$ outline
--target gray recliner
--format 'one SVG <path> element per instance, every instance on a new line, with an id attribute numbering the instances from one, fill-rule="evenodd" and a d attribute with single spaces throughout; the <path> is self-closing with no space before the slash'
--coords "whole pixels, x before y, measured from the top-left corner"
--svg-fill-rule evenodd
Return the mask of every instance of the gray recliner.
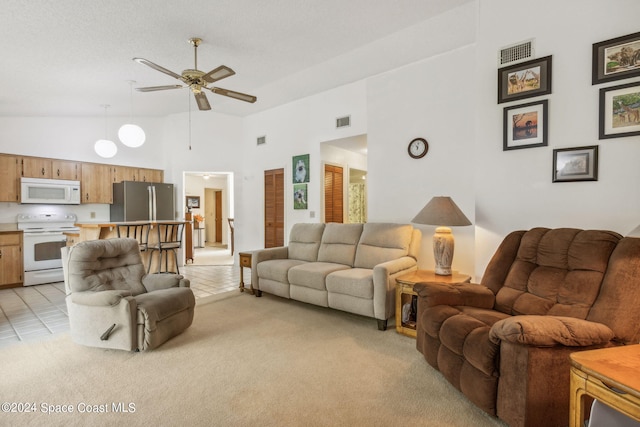
<path id="1" fill-rule="evenodd" d="M 157 347 L 182 332 L 191 325 L 194 315 L 195 299 L 188 280 L 177 274 L 147 275 L 143 264 L 138 243 L 136 239 L 119 238 L 81 242 L 71 247 L 61 248 L 65 280 L 66 298 L 72 340 L 77 343 L 88 346 L 129 350 L 149 350 Z"/>

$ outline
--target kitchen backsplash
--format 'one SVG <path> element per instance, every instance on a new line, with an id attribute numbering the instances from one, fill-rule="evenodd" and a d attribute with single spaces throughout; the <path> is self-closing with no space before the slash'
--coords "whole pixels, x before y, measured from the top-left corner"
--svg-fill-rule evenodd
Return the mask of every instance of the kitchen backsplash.
<path id="1" fill-rule="evenodd" d="M 70 205 L 45 205 L 35 204 L 31 205 L 14 203 L 1 202 L 0 205 L 0 223 L 15 223 L 18 214 L 28 214 L 49 212 L 56 213 L 73 213 L 77 215 L 79 221 L 109 221 L 110 217 L 110 205 L 106 204 L 92 204 Z"/>

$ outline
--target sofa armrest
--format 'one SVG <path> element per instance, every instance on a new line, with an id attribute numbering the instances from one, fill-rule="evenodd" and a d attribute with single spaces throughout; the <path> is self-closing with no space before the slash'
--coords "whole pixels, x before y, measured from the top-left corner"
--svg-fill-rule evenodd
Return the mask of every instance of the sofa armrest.
<path id="1" fill-rule="evenodd" d="M 603 324 L 570 317 L 535 315 L 520 315 L 504 319 L 495 323 L 489 332 L 490 340 L 495 344 L 505 341 L 519 344 L 543 347 L 550 347 L 558 345 L 569 346 L 589 346 L 606 344 L 614 338 L 614 333 L 610 328 Z"/>
<path id="2" fill-rule="evenodd" d="M 283 246 L 281 247 L 276 247 L 257 250 L 251 252 L 252 256 L 251 260 L 252 264 L 251 269 L 251 283 L 254 288 L 259 290 L 259 280 L 257 272 L 257 264 L 264 261 L 276 259 L 288 259 L 288 246 Z"/>
<path id="3" fill-rule="evenodd" d="M 396 277 L 407 273 L 417 269 L 417 261 L 412 257 L 407 256 L 382 263 L 373 267 L 373 294 L 374 316 L 376 319 L 385 320 L 392 316 L 395 310 L 395 289 Z"/>
<path id="4" fill-rule="evenodd" d="M 142 284 L 148 292 L 175 287 L 190 287 L 190 281 L 183 276 L 178 274 L 147 274 L 142 277 Z"/>
<path id="5" fill-rule="evenodd" d="M 75 292 L 70 295 L 71 301 L 75 304 L 87 306 L 114 306 L 119 304 L 123 298 L 131 297 L 131 292 L 127 290 L 107 290 L 97 292 L 93 291 Z"/>
<path id="6" fill-rule="evenodd" d="M 473 283 L 464 283 L 448 284 L 442 283 L 430 282 L 428 283 L 417 283 L 413 289 L 418 294 L 421 299 L 421 304 L 425 303 L 429 306 L 443 305 L 458 306 L 469 306 L 488 309 L 494 308 L 495 296 L 492 291 L 484 286 Z"/>

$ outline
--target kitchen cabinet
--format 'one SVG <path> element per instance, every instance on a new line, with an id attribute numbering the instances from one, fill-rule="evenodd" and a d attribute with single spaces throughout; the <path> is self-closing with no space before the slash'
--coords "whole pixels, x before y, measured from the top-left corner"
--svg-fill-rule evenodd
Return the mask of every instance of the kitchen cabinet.
<path id="1" fill-rule="evenodd" d="M 112 166 L 112 173 L 111 175 L 112 183 L 117 183 L 125 181 L 138 181 L 138 168 L 129 167 L 123 166 Z"/>
<path id="2" fill-rule="evenodd" d="M 164 183 L 163 176 L 163 170 L 150 169 L 140 168 L 138 171 L 138 180 L 144 182 Z"/>
<path id="3" fill-rule="evenodd" d="M 0 202 L 19 202 L 19 181 L 18 177 L 20 176 L 20 159 L 16 156 L 0 154 Z"/>
<path id="4" fill-rule="evenodd" d="M 81 174 L 81 193 L 82 191 L 81 204 L 93 203 L 108 204 L 112 203 L 112 181 L 111 177 L 112 169 L 111 165 L 92 163 L 82 163 Z"/>
<path id="5" fill-rule="evenodd" d="M 23 255 L 22 251 L 23 245 L 23 234 L 20 230 L 13 232 L 4 232 L 0 233 L 0 288 L 4 288 L 22 286 L 23 280 Z"/>
<path id="6" fill-rule="evenodd" d="M 81 166 L 80 162 L 34 157 L 22 157 L 22 171 L 21 176 L 35 178 L 57 179 L 72 180 L 79 180 Z"/>

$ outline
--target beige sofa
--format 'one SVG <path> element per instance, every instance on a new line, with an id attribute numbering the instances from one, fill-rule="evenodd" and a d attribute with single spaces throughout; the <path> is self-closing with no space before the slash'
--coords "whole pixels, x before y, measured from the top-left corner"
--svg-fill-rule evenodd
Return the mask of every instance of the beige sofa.
<path id="1" fill-rule="evenodd" d="M 348 224 L 328 223 L 302 223 L 293 225 L 288 246 L 259 250 L 252 252 L 252 281 L 254 289 L 287 298 L 357 314 L 377 319 L 379 330 L 385 330 L 388 319 L 394 315 L 395 303 L 395 278 L 417 269 L 417 257 L 421 241 L 421 233 L 410 225 L 385 223 Z"/>

